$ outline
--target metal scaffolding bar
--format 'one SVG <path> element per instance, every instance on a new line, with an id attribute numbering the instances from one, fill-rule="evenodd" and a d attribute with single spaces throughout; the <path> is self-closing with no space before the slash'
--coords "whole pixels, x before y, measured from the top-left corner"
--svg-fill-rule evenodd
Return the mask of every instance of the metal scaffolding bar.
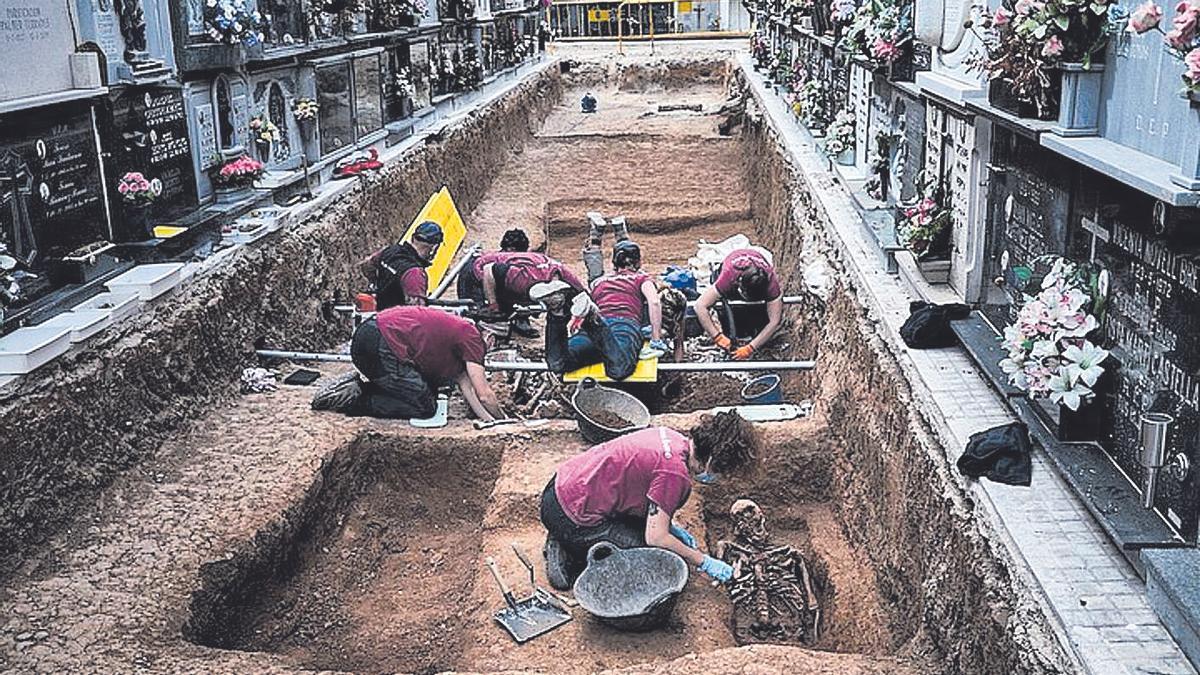
<path id="1" fill-rule="evenodd" d="M 807 371 L 815 368 L 815 360 L 794 360 L 792 361 L 736 361 L 714 362 L 662 362 L 657 365 L 658 371 L 671 372 L 725 372 L 738 371 L 747 372 L 770 371 Z M 257 356 L 264 358 L 273 358 L 297 361 L 352 362 L 349 354 L 340 354 L 271 350 L 256 350 Z M 545 362 L 538 361 L 522 362 L 485 362 L 485 368 L 494 371 L 519 372 L 546 372 L 550 369 Z"/>

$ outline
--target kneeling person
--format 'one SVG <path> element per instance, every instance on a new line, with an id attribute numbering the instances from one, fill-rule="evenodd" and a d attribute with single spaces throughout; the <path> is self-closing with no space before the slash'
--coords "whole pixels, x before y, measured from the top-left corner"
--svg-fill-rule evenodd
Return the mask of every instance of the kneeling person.
<path id="1" fill-rule="evenodd" d="M 661 339 L 662 311 L 657 289 L 651 277 L 640 270 L 641 262 L 640 248 L 633 241 L 623 240 L 614 246 L 612 259 L 615 271 L 594 280 L 591 286 L 591 294 L 579 293 L 568 304 L 568 297 L 572 289 L 566 282 L 556 281 L 534 285 L 530 290 L 530 298 L 543 304 L 547 310 L 545 347 L 547 363 L 551 371 L 560 374 L 596 363 L 603 363 L 606 376 L 614 380 L 622 380 L 634 374 L 643 345 L 641 321 L 644 312 L 649 316 L 652 348 L 661 352 L 667 349 Z"/>
<path id="2" fill-rule="evenodd" d="M 487 347 L 479 329 L 470 321 L 438 309 L 419 306 L 400 306 L 385 310 L 361 324 L 355 332 L 351 347 L 351 356 L 358 373 L 352 372 L 335 381 L 317 393 L 312 402 L 313 409 L 330 409 L 354 415 L 404 419 L 431 417 L 436 411 L 437 388 L 455 383 L 471 409 L 481 420 L 492 421 L 503 417 L 498 401 L 487 380 L 483 365 Z"/>
<path id="3" fill-rule="evenodd" d="M 540 517 L 548 532 L 545 551 L 548 580 L 557 589 L 568 589 L 585 565 L 587 550 L 603 540 L 622 548 L 650 546 L 671 550 L 705 574 L 720 581 L 729 581 L 732 568 L 700 550 L 694 537 L 672 520 L 675 513 L 685 504 L 691 492 L 693 476 L 705 482 L 712 473 L 736 470 L 753 455 L 753 448 L 719 445 L 721 438 L 752 439 L 744 428 L 730 435 L 727 426 L 746 424 L 732 414 L 707 419 L 687 437 L 666 427 L 652 427 L 600 444 L 560 464 L 541 496 Z"/>
<path id="4" fill-rule="evenodd" d="M 783 303 L 781 287 L 775 269 L 760 252 L 750 248 L 732 250 L 724 259 L 715 280 L 698 298 L 694 309 L 699 323 L 710 339 L 721 348 L 732 353 L 734 360 L 748 360 L 754 352 L 762 348 L 776 333 L 781 323 Z M 765 322 L 758 320 L 763 326 L 745 346 L 735 348 L 730 337 L 724 335 L 720 327 L 711 317 L 710 310 L 720 299 L 742 300 L 753 302 L 765 302 Z"/>

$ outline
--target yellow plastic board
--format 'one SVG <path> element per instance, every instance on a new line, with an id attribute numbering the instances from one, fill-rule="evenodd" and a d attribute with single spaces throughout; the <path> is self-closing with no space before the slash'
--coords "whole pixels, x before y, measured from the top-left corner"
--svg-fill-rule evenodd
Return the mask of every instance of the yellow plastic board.
<path id="1" fill-rule="evenodd" d="M 188 228 L 168 226 L 155 226 L 153 229 L 153 233 L 155 237 L 165 239 L 173 237 L 187 230 Z"/>
<path id="2" fill-rule="evenodd" d="M 682 13 L 690 13 L 693 9 L 692 2 L 690 1 L 680 0 L 677 4 L 677 12 Z"/>
<path id="3" fill-rule="evenodd" d="M 431 264 L 426 270 L 429 284 L 428 291 L 433 292 L 441 282 L 466 236 L 466 227 L 447 188 L 443 188 L 429 198 L 424 207 L 412 223 L 402 239 L 402 243 L 410 241 L 418 225 L 423 222 L 430 221 L 437 223 L 442 229 L 444 234 L 443 242 L 437 251 Z"/>
<path id="4" fill-rule="evenodd" d="M 614 382 L 605 375 L 603 363 L 596 363 L 564 374 L 563 378 L 565 382 L 578 382 L 590 377 L 598 382 Z M 639 360 L 634 372 L 631 376 L 621 381 L 638 383 L 657 382 L 657 374 L 658 358 Z"/>

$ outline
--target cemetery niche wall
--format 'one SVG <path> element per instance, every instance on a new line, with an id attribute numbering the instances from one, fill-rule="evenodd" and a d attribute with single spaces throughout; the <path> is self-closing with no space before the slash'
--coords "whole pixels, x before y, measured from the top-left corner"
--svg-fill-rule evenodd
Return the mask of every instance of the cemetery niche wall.
<path id="1" fill-rule="evenodd" d="M 1140 462 L 1140 418 L 1144 412 L 1167 412 L 1175 418 L 1167 457 L 1181 469 L 1161 471 L 1154 508 L 1186 540 L 1196 543 L 1199 501 L 1194 467 L 1200 459 L 1200 324 L 1200 216 L 1195 209 L 1171 209 L 1149 195 L 1069 161 L 1019 135 L 1000 130 L 995 137 L 989 199 L 988 272 L 1006 283 L 991 290 L 984 311 L 998 328 L 1012 323 L 1018 306 L 1016 270 L 1031 265 L 1039 256 L 1062 255 L 1073 261 L 1092 263 L 1107 271 L 1108 291 L 1097 339 L 1110 352 L 1089 419 L 1096 422 L 1086 440 L 1096 442 L 1130 481 L 1130 490 L 1140 490 L 1145 471 Z M 1064 437 L 1064 418 L 1048 403 L 1040 408 L 1051 427 Z"/>

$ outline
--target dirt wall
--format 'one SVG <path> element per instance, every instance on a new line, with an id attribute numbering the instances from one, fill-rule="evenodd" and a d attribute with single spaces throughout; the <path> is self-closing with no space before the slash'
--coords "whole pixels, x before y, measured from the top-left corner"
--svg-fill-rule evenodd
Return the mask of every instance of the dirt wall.
<path id="1" fill-rule="evenodd" d="M 322 302 L 346 295 L 361 279 L 355 266 L 359 258 L 401 234 L 432 192 L 447 184 L 463 212 L 473 209 L 484 194 L 506 152 L 525 143 L 535 127 L 561 97 L 562 85 L 557 68 L 551 68 L 523 83 L 494 104 L 471 114 L 434 140 L 416 148 L 306 223 L 281 233 L 259 246 L 243 248 L 134 320 L 93 339 L 84 350 L 70 354 L 25 379 L 0 397 L 0 577 L 5 576 L 34 544 L 67 521 L 117 475 L 153 453 L 165 438 L 235 392 L 240 369 L 251 362 L 255 340 L 296 349 L 329 347 L 346 338 L 347 327 L 322 318 Z"/>
<path id="2" fill-rule="evenodd" d="M 759 239 L 774 249 L 788 288 L 802 288 L 802 267 L 817 254 L 827 260 L 835 283 L 826 301 L 809 294 L 807 303 L 789 313 L 795 322 L 791 336 L 796 355 L 817 357 L 817 371 L 790 382 L 795 398 L 811 397 L 846 452 L 834 464 L 832 491 L 847 538 L 870 555 L 877 570 L 881 594 L 890 605 L 892 630 L 899 643 L 907 639 L 934 647 L 946 673 L 1002 672 L 1015 673 L 1063 672 L 1065 659 L 1041 612 L 1023 590 L 1016 587 L 998 553 L 998 539 L 952 474 L 944 453 L 914 404 L 910 388 L 877 324 L 871 321 L 855 287 L 855 278 L 834 242 L 834 225 L 814 197 L 816 181 L 792 163 L 783 150 L 781 139 L 752 101 L 743 134 L 746 169 Z"/>

